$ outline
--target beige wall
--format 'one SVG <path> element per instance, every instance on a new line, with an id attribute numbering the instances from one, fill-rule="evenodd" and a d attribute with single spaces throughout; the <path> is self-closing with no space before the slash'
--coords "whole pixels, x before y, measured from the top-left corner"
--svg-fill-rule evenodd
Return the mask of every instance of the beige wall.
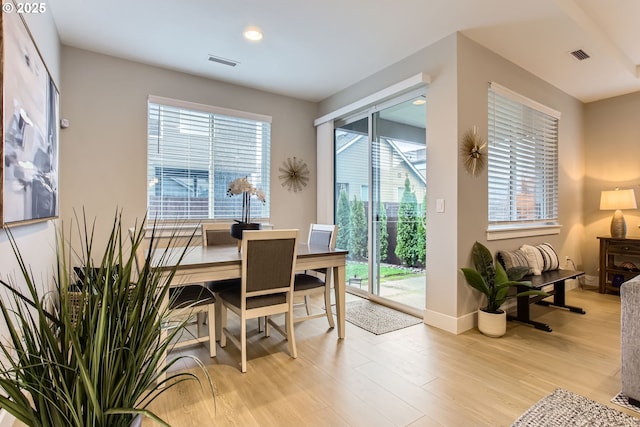
<path id="1" fill-rule="evenodd" d="M 582 180 L 584 167 L 583 138 L 583 104 L 505 59 L 463 36 L 458 36 L 458 132 L 459 136 L 475 125 L 484 139 L 487 140 L 487 83 L 493 81 L 535 101 L 561 112 L 562 116 L 559 125 L 559 221 L 562 226 L 560 234 L 486 242 L 488 204 L 487 199 L 487 171 L 475 178 L 466 173 L 458 160 L 458 200 L 459 204 L 458 231 L 458 266 L 467 265 L 470 261 L 470 250 L 475 240 L 482 242 L 494 253 L 500 249 L 514 250 L 524 243 L 534 244 L 542 242 L 550 242 L 558 253 L 563 267 L 566 255 L 582 266 L 581 245 L 584 233 L 582 225 Z M 464 314 L 476 309 L 478 305 L 467 297 L 471 291 L 463 278 L 458 281 L 458 294 L 462 296 L 459 301 L 458 312 Z"/>
<path id="2" fill-rule="evenodd" d="M 85 209 L 89 218 L 98 217 L 99 232 L 109 225 L 116 208 L 122 208 L 124 223 L 130 226 L 142 219 L 146 211 L 146 168 L 147 98 L 149 94 L 272 116 L 271 187 L 271 222 L 278 228 L 299 228 L 304 238 L 310 222 L 315 221 L 316 211 L 315 172 L 316 168 L 315 133 L 313 121 L 317 114 L 316 104 L 103 55 L 69 47 L 62 47 L 62 96 L 61 116 L 70 120 L 71 126 L 61 132 L 61 218 L 66 221 L 72 218 L 75 210 Z M 293 156 L 305 160 L 311 173 L 309 185 L 300 193 L 289 192 L 279 184 L 278 169 L 286 158 Z"/>
<path id="3" fill-rule="evenodd" d="M 610 234 L 609 228 L 613 211 L 599 211 L 600 191 L 618 188 L 631 188 L 635 190 L 636 199 L 640 204 L 640 92 L 585 104 L 585 158 L 584 201 L 583 209 L 584 215 L 585 239 L 583 245 L 584 266 L 588 274 L 597 275 L 599 251 L 597 236 L 606 236 Z M 640 237 L 640 211 L 636 210 L 623 211 L 627 224 L 627 236 Z"/>
<path id="4" fill-rule="evenodd" d="M 473 327 L 477 308 L 480 302 L 478 294 L 470 289 L 459 272 L 459 267 L 469 265 L 471 245 L 477 240 L 487 244 L 492 251 L 502 248 L 515 249 L 524 243 L 550 242 L 558 250 L 560 257 L 569 256 L 581 264 L 580 246 L 583 238 L 582 213 L 578 207 L 582 205 L 583 150 L 582 145 L 583 108 L 582 103 L 460 34 L 453 34 L 322 102 L 320 108 L 323 115 L 419 72 L 426 72 L 433 79 L 427 88 L 427 243 L 427 279 L 426 323 L 457 333 Z M 486 172 L 476 178 L 471 177 L 462 169 L 458 153 L 458 142 L 462 134 L 474 125 L 478 127 L 482 136 L 487 138 L 487 82 L 494 81 L 563 113 L 560 128 L 560 190 L 559 204 L 562 232 L 557 235 L 487 242 L 487 191 Z M 434 199 L 445 199 L 446 213 L 436 213 Z"/>

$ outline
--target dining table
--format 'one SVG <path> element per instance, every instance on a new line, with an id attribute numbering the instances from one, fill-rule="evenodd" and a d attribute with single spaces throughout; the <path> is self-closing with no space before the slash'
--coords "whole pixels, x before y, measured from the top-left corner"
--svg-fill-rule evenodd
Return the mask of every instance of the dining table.
<path id="1" fill-rule="evenodd" d="M 169 254 L 164 251 L 158 251 L 160 256 L 154 256 L 151 262 L 153 267 L 168 274 L 174 273 L 169 286 L 173 287 L 194 283 L 240 278 L 241 274 L 242 254 L 235 245 L 195 246 L 185 247 L 172 247 Z M 346 273 L 346 262 L 347 250 L 310 245 L 306 243 L 298 243 L 296 263 L 296 271 L 326 268 L 333 271 L 333 280 L 335 296 L 338 336 L 339 340 L 345 338 Z"/>

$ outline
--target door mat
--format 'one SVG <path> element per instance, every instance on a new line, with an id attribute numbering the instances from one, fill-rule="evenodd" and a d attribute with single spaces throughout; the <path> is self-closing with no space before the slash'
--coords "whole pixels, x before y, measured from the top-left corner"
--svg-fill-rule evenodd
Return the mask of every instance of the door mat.
<path id="1" fill-rule="evenodd" d="M 629 402 L 628 397 L 626 396 L 621 392 L 620 392 L 610 401 L 618 405 L 634 411 L 640 413 L 640 407 L 637 406 Z"/>
<path id="2" fill-rule="evenodd" d="M 636 418 L 600 403 L 591 400 L 563 389 L 556 389 L 554 392 L 540 400 L 522 415 L 513 423 L 511 427 L 564 427 L 579 426 L 602 427 L 618 426 L 623 427 L 635 427 L 640 426 L 640 419 Z"/>
<path id="3" fill-rule="evenodd" d="M 377 335 L 386 333 L 422 323 L 422 319 L 410 315 L 366 300 L 360 301 L 352 301 L 347 303 L 346 308 L 346 321 Z"/>

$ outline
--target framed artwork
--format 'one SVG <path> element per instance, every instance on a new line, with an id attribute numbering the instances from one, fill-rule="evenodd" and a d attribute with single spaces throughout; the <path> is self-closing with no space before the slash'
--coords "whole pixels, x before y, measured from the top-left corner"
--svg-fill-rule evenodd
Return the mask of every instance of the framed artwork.
<path id="1" fill-rule="evenodd" d="M 14 11 L 14 13 L 0 13 L 1 46 L 2 62 L 0 69 L 2 104 L 2 120 L 0 126 L 2 141 L 0 152 L 2 160 L 0 167 L 0 226 L 29 223 L 58 217 L 58 211 L 59 93 L 38 50 L 22 16 Z"/>

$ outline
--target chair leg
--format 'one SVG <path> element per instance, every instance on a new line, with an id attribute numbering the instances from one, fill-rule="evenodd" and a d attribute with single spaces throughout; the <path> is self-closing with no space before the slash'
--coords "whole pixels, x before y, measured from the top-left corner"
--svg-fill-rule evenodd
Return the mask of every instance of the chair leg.
<path id="1" fill-rule="evenodd" d="M 308 316 L 312 315 L 311 314 L 311 308 L 310 299 L 308 295 L 304 295 L 304 302 L 307 315 Z"/>
<path id="2" fill-rule="evenodd" d="M 205 327 L 205 319 L 207 318 L 202 315 L 205 313 L 198 312 L 196 314 L 197 338 L 202 337 L 205 335 L 204 325 Z"/>
<path id="3" fill-rule="evenodd" d="M 221 331 L 220 338 L 220 345 L 223 349 L 226 345 L 226 337 L 227 315 L 227 307 L 223 304 L 221 304 L 220 317 L 220 327 Z"/>
<path id="4" fill-rule="evenodd" d="M 265 337 L 269 337 L 271 333 L 271 328 L 270 317 L 272 316 L 264 316 L 265 332 Z M 264 317 L 260 317 L 259 320 L 260 323 Z"/>
<path id="5" fill-rule="evenodd" d="M 216 356 L 216 338 L 215 329 L 216 331 L 215 324 L 215 304 L 208 304 L 208 323 L 209 331 L 210 357 L 212 358 Z"/>
<path id="6" fill-rule="evenodd" d="M 220 340 L 222 335 L 221 316 L 222 310 L 223 308 L 221 299 L 216 295 L 216 300 L 215 304 L 216 316 L 215 335 L 217 340 Z"/>
<path id="7" fill-rule="evenodd" d="M 325 286 L 325 305 L 326 313 L 330 327 L 331 329 L 335 328 L 335 325 L 332 312 L 331 303 L 331 289 L 328 283 Z"/>
<path id="8" fill-rule="evenodd" d="M 241 320 L 241 329 L 240 333 L 241 333 L 240 339 L 241 349 L 241 372 L 246 373 L 247 369 L 247 364 L 246 343 L 247 339 L 246 334 L 246 319 L 243 312 Z"/>
<path id="9" fill-rule="evenodd" d="M 293 308 L 291 307 L 289 311 L 285 313 L 285 321 L 286 325 L 287 339 L 289 347 L 289 352 L 292 358 L 297 358 L 297 351 L 296 347 L 295 338 L 293 318 Z"/>

